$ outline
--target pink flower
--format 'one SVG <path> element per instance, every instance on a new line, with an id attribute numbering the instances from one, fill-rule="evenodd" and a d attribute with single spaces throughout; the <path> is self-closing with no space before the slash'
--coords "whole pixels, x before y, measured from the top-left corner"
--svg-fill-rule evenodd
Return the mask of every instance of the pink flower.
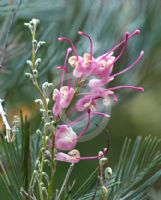
<path id="1" fill-rule="evenodd" d="M 76 48 L 71 40 L 67 38 L 63 37 L 58 38 L 59 41 L 63 41 L 68 42 L 71 46 L 73 50 L 75 56 L 71 56 L 68 61 L 71 66 L 74 67 L 73 74 L 73 76 L 77 78 L 81 78 L 83 76 L 95 75 L 97 77 L 101 79 L 94 79 L 90 80 L 89 85 L 91 87 L 99 86 L 99 87 L 104 85 L 110 82 L 116 75 L 115 76 L 111 76 L 113 68 L 114 63 L 121 57 L 124 52 L 126 48 L 127 41 L 131 38 L 140 33 L 140 30 L 135 30 L 132 34 L 126 33 L 125 35 L 125 39 L 111 49 L 111 50 L 104 54 L 96 58 L 93 57 L 93 45 L 91 37 L 86 33 L 84 32 L 79 31 L 78 34 L 84 36 L 89 39 L 90 43 L 90 53 L 85 53 L 83 57 L 79 56 L 78 56 Z M 142 51 L 141 54 L 135 63 L 130 66 L 125 70 L 122 71 L 125 71 L 120 73 L 123 73 L 129 70 L 130 69 L 140 60 L 143 55 Z M 121 46 L 122 45 L 123 45 L 122 49 L 118 56 L 117 57 L 113 56 L 113 52 Z"/>
<path id="2" fill-rule="evenodd" d="M 83 97 L 79 100 L 78 101 L 76 104 L 76 108 L 78 111 L 82 111 L 90 109 L 93 111 L 97 110 L 96 109 L 96 101 L 94 99 L 94 95 L 87 95 Z"/>
<path id="3" fill-rule="evenodd" d="M 91 79 L 88 84 L 91 88 L 103 86 L 110 82 L 111 81 L 116 77 L 126 72 L 127 71 L 129 71 L 131 69 L 140 61 L 144 54 L 144 51 L 141 51 L 140 55 L 138 57 L 133 63 L 123 70 L 117 73 L 106 77 L 102 79 Z"/>
<path id="4" fill-rule="evenodd" d="M 86 76 L 90 75 L 94 70 L 97 64 L 95 61 L 96 60 L 90 60 L 90 55 L 87 53 L 86 52 L 83 56 L 83 57 L 78 56 L 78 60 L 77 61 L 77 57 L 75 56 L 70 57 L 68 61 L 71 66 L 74 67 L 73 74 L 74 77 L 79 78 L 83 76 L 83 75 Z"/>
<path id="5" fill-rule="evenodd" d="M 87 131 L 90 125 L 90 118 L 91 114 L 94 115 L 100 115 L 102 117 L 109 117 L 109 115 L 99 112 L 91 112 L 90 109 L 87 111 L 87 115 L 79 117 L 79 118 L 67 125 L 62 125 L 56 130 L 55 137 L 55 147 L 60 150 L 67 151 L 72 150 L 76 145 L 78 141 Z M 86 126 L 84 127 L 78 135 L 74 132 L 71 126 L 77 123 L 82 120 L 82 119 L 87 116 L 88 117 Z"/>
<path id="6" fill-rule="evenodd" d="M 103 151 L 99 152 L 99 154 L 95 156 L 81 157 L 79 151 L 75 149 L 74 149 L 67 154 L 62 152 L 58 152 L 56 155 L 55 159 L 59 161 L 71 163 L 77 163 L 81 160 L 90 160 L 99 159 L 105 156 L 106 154 L 107 156 L 108 150 L 106 147 Z"/>
<path id="7" fill-rule="evenodd" d="M 93 71 L 93 73 L 94 75 L 99 77 L 102 78 L 110 76 L 112 72 L 113 68 L 113 66 L 115 58 L 116 57 L 112 56 L 113 52 L 112 53 L 103 59 L 100 60 L 100 58 L 97 58 L 96 61 L 97 65 Z"/>
<path id="8" fill-rule="evenodd" d="M 68 151 L 72 149 L 76 146 L 77 142 L 77 136 L 75 132 L 74 132 L 72 128 L 66 125 L 62 125 L 56 130 L 55 137 L 55 145 L 57 149 L 61 150 Z"/>
<path id="9" fill-rule="evenodd" d="M 93 110 L 91 111 L 95 111 L 97 110 L 96 106 L 97 102 L 97 100 L 102 99 L 105 106 L 109 106 L 111 103 L 111 97 L 113 98 L 114 102 L 117 102 L 118 100 L 117 96 L 115 95 L 114 91 L 122 89 L 131 89 L 136 90 L 142 92 L 144 91 L 144 88 L 140 87 L 133 86 L 129 85 L 125 86 L 120 86 L 109 88 L 106 89 L 106 88 L 97 87 L 93 88 L 92 89 L 89 93 L 83 93 L 85 96 L 78 100 L 77 104 L 76 105 L 76 109 L 79 111 L 83 111 L 89 109 Z"/>
<path id="10" fill-rule="evenodd" d="M 74 67 L 73 74 L 73 75 L 75 78 L 79 78 L 83 76 L 83 75 L 87 76 L 90 75 L 96 66 L 97 63 L 96 63 L 94 59 L 92 59 L 92 52 L 89 53 L 91 54 L 86 53 L 82 56 L 84 57 L 78 56 L 76 48 L 73 43 L 72 40 L 69 39 L 65 37 L 59 37 L 58 40 L 60 41 L 64 41 L 70 44 L 72 48 L 75 55 L 70 57 L 68 61 L 71 66 Z M 91 40 L 90 36 L 86 34 L 86 35 L 90 40 L 91 41 L 90 45 L 92 45 L 92 40 Z M 83 32 L 77 32 L 80 34 Z M 92 50 L 92 46 L 91 47 L 91 52 Z"/>
<path id="11" fill-rule="evenodd" d="M 80 154 L 78 150 L 73 149 L 73 150 L 68 153 L 68 154 L 61 152 L 59 152 L 56 154 L 56 158 L 55 159 L 59 161 L 73 163 L 78 163 L 80 160 Z"/>
<path id="12" fill-rule="evenodd" d="M 57 89 L 54 90 L 53 95 L 53 100 L 55 100 L 55 103 L 53 107 L 53 113 L 56 118 L 57 118 L 62 110 L 62 109 L 67 108 L 70 104 L 73 98 L 74 94 L 74 89 L 71 87 L 66 86 L 62 86 L 60 89 L 60 91 Z"/>
<path id="13" fill-rule="evenodd" d="M 92 94 L 97 94 L 97 98 L 101 98 L 103 100 L 103 104 L 106 106 L 109 106 L 111 103 L 111 96 L 116 103 L 118 100 L 117 96 L 116 96 L 112 90 L 99 87 L 95 87 L 97 88 L 93 88 L 91 91 Z"/>

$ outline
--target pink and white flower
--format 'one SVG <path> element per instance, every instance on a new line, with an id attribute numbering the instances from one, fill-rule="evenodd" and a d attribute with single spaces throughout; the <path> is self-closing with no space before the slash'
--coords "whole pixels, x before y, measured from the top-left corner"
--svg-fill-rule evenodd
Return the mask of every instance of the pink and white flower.
<path id="1" fill-rule="evenodd" d="M 77 142 L 77 136 L 75 132 L 73 131 L 72 127 L 66 126 L 68 125 L 62 125 L 56 130 L 55 137 L 55 144 L 56 148 L 60 150 L 67 151 L 71 150 L 76 146 Z"/>
<path id="2" fill-rule="evenodd" d="M 72 87 L 64 86 L 63 86 L 59 89 L 61 90 L 55 89 L 54 88 L 53 96 L 53 100 L 55 100 L 55 103 L 53 107 L 53 113 L 56 118 L 57 118 L 62 110 L 62 109 L 67 108 L 70 104 L 74 96 L 75 91 L 74 90 Z"/>
<path id="3" fill-rule="evenodd" d="M 108 151 L 108 150 L 106 147 L 104 150 L 99 152 L 98 155 L 94 156 L 92 156 L 84 157 L 80 156 L 80 152 L 78 150 L 74 149 L 67 154 L 62 152 L 58 152 L 56 155 L 55 159 L 59 161 L 71 163 L 77 163 L 82 160 L 89 160 L 100 159 L 105 156 L 107 155 Z"/>

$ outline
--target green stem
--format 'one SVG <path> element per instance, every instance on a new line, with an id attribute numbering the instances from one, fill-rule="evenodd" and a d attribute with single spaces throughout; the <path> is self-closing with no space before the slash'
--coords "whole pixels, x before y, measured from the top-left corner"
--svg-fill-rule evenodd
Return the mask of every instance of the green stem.
<path id="1" fill-rule="evenodd" d="M 63 192 L 66 186 L 68 180 L 70 176 L 74 166 L 74 164 L 72 163 L 69 168 L 63 183 L 59 193 L 57 197 L 56 196 L 55 200 L 59 200 L 61 196 L 61 195 Z"/>
<path id="2" fill-rule="evenodd" d="M 37 78 L 34 74 L 34 70 L 36 70 L 35 61 L 36 61 L 36 57 L 34 41 L 36 39 L 35 36 L 35 31 L 34 29 L 32 36 L 32 68 L 33 78 L 33 82 L 42 99 L 44 108 L 48 119 L 48 106 L 46 100 L 46 98 L 43 93 L 38 83 Z M 44 161 L 45 157 L 44 159 L 44 151 L 46 148 L 46 134 L 45 125 L 44 123 L 44 127 L 42 139 L 42 146 L 41 151 L 42 151 L 39 157 L 39 160 L 41 160 L 41 162 L 39 176 L 38 186 L 39 190 L 40 200 L 44 200 L 42 189 L 43 177 Z M 45 121 L 47 121 L 46 119 Z M 31 180 L 32 182 L 32 179 Z"/>
<path id="3" fill-rule="evenodd" d="M 33 42 L 33 40 L 34 42 L 36 38 L 35 35 L 35 31 L 34 29 L 32 36 L 32 65 L 33 71 L 36 67 L 35 66 L 36 55 L 35 54 L 35 46 Z"/>
<path id="4" fill-rule="evenodd" d="M 39 183 L 39 190 L 40 196 L 40 200 L 44 200 L 43 194 L 42 191 L 42 185 L 41 185 L 43 182 L 43 177 L 42 173 L 43 175 L 44 161 L 44 151 L 46 148 L 46 132 L 44 127 L 43 136 L 43 142 L 42 147 L 41 151 L 42 149 L 41 156 L 41 163 L 40 170 L 39 181 L 38 185 Z"/>
<path id="5" fill-rule="evenodd" d="M 52 191 L 54 183 L 54 178 L 56 170 L 56 163 L 54 158 L 55 156 L 55 148 L 54 150 L 55 144 L 55 138 L 53 133 L 52 143 L 51 150 L 50 148 L 51 158 L 51 165 L 52 163 L 51 168 L 51 176 L 50 181 L 48 187 L 48 199 L 47 200 L 53 199 L 52 198 Z"/>
<path id="6" fill-rule="evenodd" d="M 33 72 L 33 80 L 34 84 L 42 99 L 44 107 L 46 111 L 48 110 L 48 106 L 46 100 L 46 99 L 42 91 L 39 86 L 37 79 L 37 78 L 34 74 Z M 33 31 L 32 38 L 32 73 L 36 68 L 35 63 L 36 59 L 35 48 L 34 42 L 36 39 L 35 35 L 35 31 Z"/>

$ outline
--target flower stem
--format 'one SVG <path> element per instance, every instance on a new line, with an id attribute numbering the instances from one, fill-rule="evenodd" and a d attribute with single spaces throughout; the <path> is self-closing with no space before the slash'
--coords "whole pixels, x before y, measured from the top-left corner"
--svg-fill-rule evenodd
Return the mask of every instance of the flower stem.
<path id="1" fill-rule="evenodd" d="M 70 176 L 74 166 L 74 164 L 72 163 L 69 168 L 67 172 L 66 176 L 63 183 L 59 193 L 57 197 L 56 196 L 55 200 L 59 200 L 61 195 L 63 192 L 66 186 L 68 180 Z"/>
<path id="2" fill-rule="evenodd" d="M 35 87 L 40 95 L 42 99 L 44 110 L 45 108 L 46 118 L 44 122 L 44 125 L 42 139 L 42 144 L 41 151 L 40 155 L 38 159 L 41 160 L 40 167 L 39 175 L 38 184 L 40 199 L 40 200 L 44 200 L 42 189 L 43 179 L 44 160 L 45 159 L 44 154 L 44 150 L 45 152 L 47 142 L 46 139 L 46 135 L 45 124 L 48 120 L 48 106 L 45 95 L 43 93 L 38 83 L 37 77 L 34 73 L 34 70 L 36 70 L 35 62 L 36 58 L 35 46 L 34 42 L 36 38 L 35 35 L 35 29 L 32 34 L 32 67 L 33 79 L 33 83 Z"/>
<path id="3" fill-rule="evenodd" d="M 56 170 L 56 163 L 54 158 L 55 156 L 55 148 L 54 150 L 55 144 L 55 135 L 53 135 L 51 149 L 50 148 L 51 158 L 51 176 L 50 181 L 48 185 L 48 199 L 46 200 L 51 200 L 52 198 L 52 194 L 53 196 L 52 191 L 54 182 L 54 178 Z"/>
<path id="4" fill-rule="evenodd" d="M 42 150 L 41 155 L 41 159 L 40 172 L 39 179 L 38 183 L 39 187 L 40 200 L 44 200 L 42 189 L 42 185 L 41 185 L 43 182 L 43 175 L 44 161 L 44 151 L 46 148 L 46 133 L 45 128 L 44 126 L 43 136 L 42 140 L 43 139 L 42 147 L 41 152 Z"/>

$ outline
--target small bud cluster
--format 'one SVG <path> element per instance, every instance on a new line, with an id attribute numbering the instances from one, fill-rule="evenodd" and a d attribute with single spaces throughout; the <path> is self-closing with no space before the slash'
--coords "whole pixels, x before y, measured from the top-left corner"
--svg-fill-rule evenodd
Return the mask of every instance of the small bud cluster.
<path id="1" fill-rule="evenodd" d="M 28 23 L 24 23 L 25 26 L 29 28 L 32 34 L 34 34 L 36 31 L 37 25 L 38 25 L 40 21 L 37 19 L 33 19 Z"/>
<path id="2" fill-rule="evenodd" d="M 107 199 L 108 197 L 108 181 L 109 179 L 112 175 L 112 169 L 110 167 L 106 167 L 104 171 L 104 168 L 107 163 L 107 158 L 104 157 L 100 159 L 99 164 L 100 173 L 98 177 L 98 178 L 100 182 L 101 189 L 102 195 L 102 199 Z"/>

